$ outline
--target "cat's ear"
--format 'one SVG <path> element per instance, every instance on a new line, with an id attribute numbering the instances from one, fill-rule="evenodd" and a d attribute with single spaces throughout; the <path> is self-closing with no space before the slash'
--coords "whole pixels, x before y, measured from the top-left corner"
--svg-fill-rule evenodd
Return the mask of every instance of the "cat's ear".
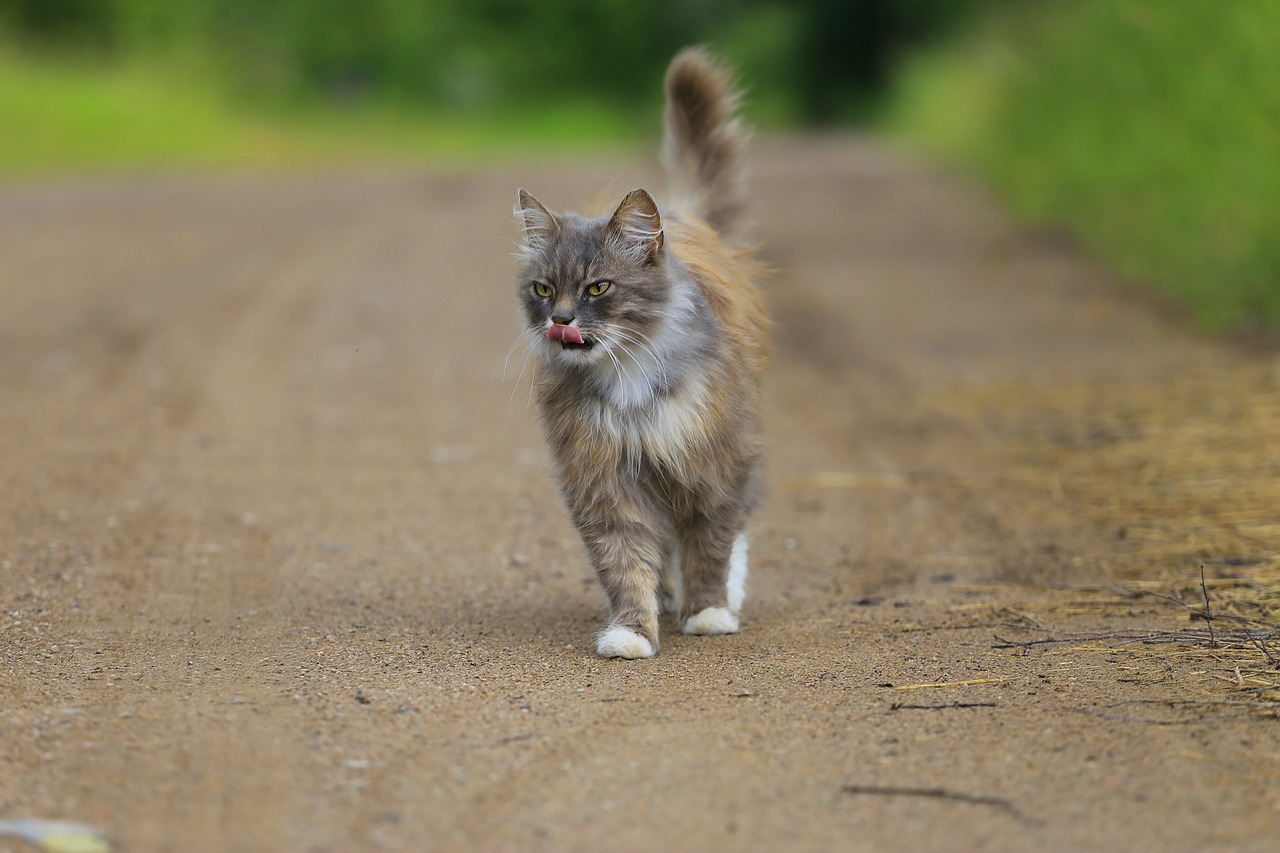
<path id="1" fill-rule="evenodd" d="M 661 219 L 656 203 L 650 194 L 643 189 L 636 189 L 627 194 L 614 213 L 606 227 L 623 253 L 643 262 L 653 262 L 665 243 Z"/>
<path id="2" fill-rule="evenodd" d="M 559 222 L 553 214 L 526 190 L 521 188 L 518 192 L 518 200 L 513 212 L 523 222 L 526 237 L 525 242 L 530 249 L 540 251 L 548 245 L 559 229 Z"/>

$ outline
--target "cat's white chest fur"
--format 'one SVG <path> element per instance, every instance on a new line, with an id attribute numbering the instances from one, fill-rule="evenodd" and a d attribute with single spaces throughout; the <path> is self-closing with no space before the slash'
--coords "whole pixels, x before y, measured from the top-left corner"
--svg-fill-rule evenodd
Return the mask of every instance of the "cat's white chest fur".
<path id="1" fill-rule="evenodd" d="M 629 411 L 644 407 L 653 400 L 655 384 L 666 380 L 663 366 L 650 346 L 638 351 L 634 348 L 609 352 L 609 358 L 594 365 L 595 383 L 605 400 L 619 411 Z"/>
<path id="2" fill-rule="evenodd" d="M 586 406 L 587 418 L 594 428 L 623 445 L 627 457 L 637 459 L 643 456 L 664 463 L 674 470 L 680 470 L 691 448 L 703 438 L 702 421 L 707 403 L 709 390 L 703 377 L 694 375 L 686 378 L 679 389 L 669 395 L 650 395 L 648 399 L 635 405 L 619 405 L 607 397 L 596 399 Z"/>

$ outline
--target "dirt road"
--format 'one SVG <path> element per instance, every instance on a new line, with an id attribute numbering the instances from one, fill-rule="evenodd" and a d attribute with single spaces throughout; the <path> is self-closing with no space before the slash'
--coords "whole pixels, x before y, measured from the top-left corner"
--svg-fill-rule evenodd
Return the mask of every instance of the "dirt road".
<path id="1" fill-rule="evenodd" d="M 771 263 L 776 360 L 770 381 L 771 497 L 754 525 L 753 572 L 741 635 L 686 639 L 666 625 L 662 655 L 651 661 L 598 660 L 591 652 L 604 601 L 556 496 L 517 355 L 503 363 L 516 333 L 510 208 L 518 185 L 563 208 L 610 182 L 622 190 L 654 179 L 644 162 L 537 163 L 469 174 L 381 173 L 229 179 L 156 179 L 9 187 L 0 196 L 0 817 L 76 819 L 102 829 L 118 851 L 576 850 L 1273 849 L 1280 834 L 1280 748 L 1274 720 L 1238 713 L 1161 725 L 1114 703 L 1186 696 L 1187 675 L 1173 658 L 1158 679 L 1094 661 L 992 649 L 1004 608 L 1043 597 L 1050 582 L 1089 582 L 1119 543 L 1052 488 L 1016 484 L 1004 439 L 944 403 L 973 389 L 1126 379 L 1151 383 L 1239 357 L 1175 333 L 1119 296 L 1097 270 L 1054 241 L 1022 235 L 973 189 L 852 138 L 764 143 L 756 159 L 757 208 Z"/>

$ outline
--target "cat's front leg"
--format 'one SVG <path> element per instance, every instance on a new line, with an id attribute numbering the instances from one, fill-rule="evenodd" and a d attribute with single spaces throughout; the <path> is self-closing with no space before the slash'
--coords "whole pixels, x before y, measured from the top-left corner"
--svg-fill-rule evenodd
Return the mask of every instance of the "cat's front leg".
<path id="1" fill-rule="evenodd" d="M 623 500 L 602 510 L 578 512 L 580 529 L 594 568 L 607 595 L 610 611 L 608 626 L 597 636 L 597 652 L 602 656 L 632 659 L 653 657 L 659 651 L 659 579 L 665 554 L 659 528 L 641 506 Z"/>

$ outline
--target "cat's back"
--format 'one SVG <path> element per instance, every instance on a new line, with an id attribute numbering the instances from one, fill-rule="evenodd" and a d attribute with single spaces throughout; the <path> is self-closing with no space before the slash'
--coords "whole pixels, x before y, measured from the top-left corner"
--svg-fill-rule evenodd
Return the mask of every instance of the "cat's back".
<path id="1" fill-rule="evenodd" d="M 754 370 L 762 370 L 768 355 L 769 320 L 760 284 L 766 273 L 766 267 L 750 250 L 726 244 L 710 226 L 697 218 L 685 215 L 675 215 L 668 218 L 666 234 L 671 249 L 689 271 L 690 276 L 708 303 L 733 357 L 749 359 L 751 363 L 742 366 Z"/>

